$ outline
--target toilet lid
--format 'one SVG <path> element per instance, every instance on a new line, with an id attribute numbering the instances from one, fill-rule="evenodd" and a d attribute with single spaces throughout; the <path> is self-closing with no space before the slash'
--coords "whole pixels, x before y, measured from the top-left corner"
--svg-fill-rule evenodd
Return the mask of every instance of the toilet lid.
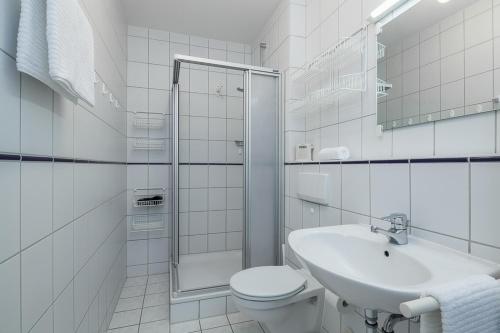
<path id="1" fill-rule="evenodd" d="M 230 283 L 231 289 L 240 297 L 252 300 L 275 300 L 287 298 L 296 295 L 304 289 L 307 280 L 300 274 L 288 266 L 265 266 L 247 269 L 237 273 L 231 278 Z"/>

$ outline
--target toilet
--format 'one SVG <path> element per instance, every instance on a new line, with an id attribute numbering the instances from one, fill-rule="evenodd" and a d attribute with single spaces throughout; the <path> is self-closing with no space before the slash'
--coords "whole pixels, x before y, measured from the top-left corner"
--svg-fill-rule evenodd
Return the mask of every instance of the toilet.
<path id="1" fill-rule="evenodd" d="M 251 319 L 258 321 L 263 325 L 266 333 L 320 333 L 325 295 L 325 289 L 311 276 L 304 270 L 295 270 L 288 266 L 264 266 L 244 270 L 233 275 L 230 281 L 230 287 L 234 302 L 237 308 Z"/>

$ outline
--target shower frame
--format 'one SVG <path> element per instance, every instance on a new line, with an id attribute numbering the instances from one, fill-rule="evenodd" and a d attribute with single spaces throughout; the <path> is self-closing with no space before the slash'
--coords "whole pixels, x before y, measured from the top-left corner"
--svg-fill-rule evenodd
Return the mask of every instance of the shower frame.
<path id="1" fill-rule="evenodd" d="M 242 250 L 242 269 L 250 268 L 249 251 L 249 224 L 251 213 L 250 208 L 250 199 L 248 193 L 249 185 L 252 181 L 250 173 L 246 171 L 252 166 L 250 157 L 251 149 L 251 133 L 250 129 L 251 123 L 251 95 L 252 74 L 271 76 L 277 78 L 277 110 L 278 138 L 276 138 L 276 151 L 278 155 L 275 171 L 278 186 L 276 202 L 278 203 L 277 223 L 275 225 L 275 256 L 274 260 L 277 265 L 282 264 L 282 245 L 285 239 L 284 234 L 284 123 L 283 108 L 284 94 L 281 74 L 279 70 L 268 68 L 216 60 L 176 54 L 174 58 L 172 97 L 172 169 L 171 173 L 172 179 L 172 222 L 171 226 L 172 244 L 170 277 L 171 285 L 171 299 L 177 298 L 202 296 L 208 293 L 219 293 L 228 291 L 228 286 L 209 287 L 191 291 L 179 291 L 179 278 L 177 274 L 177 268 L 180 256 L 179 249 L 179 133 L 179 83 L 181 64 L 191 64 L 233 70 L 239 70 L 243 72 L 244 132 L 244 201 L 243 208 L 244 212 Z"/>

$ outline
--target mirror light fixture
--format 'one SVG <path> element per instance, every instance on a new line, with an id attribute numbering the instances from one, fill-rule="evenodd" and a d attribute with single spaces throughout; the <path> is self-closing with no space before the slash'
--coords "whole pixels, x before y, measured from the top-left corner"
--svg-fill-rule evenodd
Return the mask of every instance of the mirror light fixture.
<path id="1" fill-rule="evenodd" d="M 382 3 L 371 12 L 370 15 L 372 19 L 376 19 L 381 17 L 396 6 L 402 1 L 400 0 L 386 0 Z"/>
<path id="2" fill-rule="evenodd" d="M 416 5 L 423 0 L 404 0 L 402 1 L 397 1 L 393 6 L 389 7 L 379 14 L 378 13 L 378 17 L 371 17 L 372 21 L 377 23 L 377 31 L 381 31 L 382 27 L 389 23 L 401 15 L 408 11 Z M 372 13 L 382 6 L 383 4 L 379 5 Z"/>

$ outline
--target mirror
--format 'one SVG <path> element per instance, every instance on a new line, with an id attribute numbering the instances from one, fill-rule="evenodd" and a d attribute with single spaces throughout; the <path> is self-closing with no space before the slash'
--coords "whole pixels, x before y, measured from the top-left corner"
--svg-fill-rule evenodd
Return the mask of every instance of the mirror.
<path id="1" fill-rule="evenodd" d="M 492 111 L 499 109 L 498 96 L 500 92 L 500 8 L 498 1 L 470 0 L 409 0 L 377 22 L 378 38 L 377 97 L 378 105 L 377 122 L 385 130 Z"/>

